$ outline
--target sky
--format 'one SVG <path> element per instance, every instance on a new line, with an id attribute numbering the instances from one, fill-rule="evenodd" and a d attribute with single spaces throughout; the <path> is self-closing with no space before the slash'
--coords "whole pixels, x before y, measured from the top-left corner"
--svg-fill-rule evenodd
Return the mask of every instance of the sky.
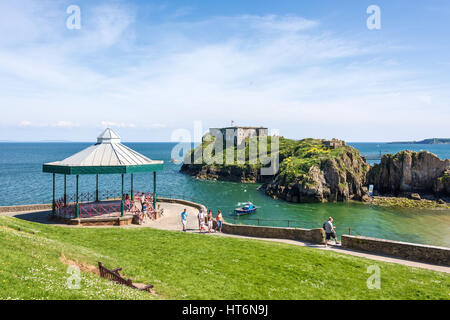
<path id="1" fill-rule="evenodd" d="M 181 131 L 194 138 L 194 126 L 200 124 L 202 133 L 213 127 L 235 125 L 265 126 L 288 138 L 337 138 L 353 142 L 372 142 L 418 140 L 435 137 L 450 138 L 449 122 L 450 118 L 450 2 L 446 0 L 418 1 L 345 0 L 339 1 L 262 0 L 108 1 L 0 0 L 0 141 L 94 141 L 104 128 L 111 127 L 126 141 L 179 141 Z M 368 29 L 369 5 L 380 7 L 380 29 Z M 80 8 L 80 29 L 67 28 L 73 12 L 66 11 L 72 4 Z"/>

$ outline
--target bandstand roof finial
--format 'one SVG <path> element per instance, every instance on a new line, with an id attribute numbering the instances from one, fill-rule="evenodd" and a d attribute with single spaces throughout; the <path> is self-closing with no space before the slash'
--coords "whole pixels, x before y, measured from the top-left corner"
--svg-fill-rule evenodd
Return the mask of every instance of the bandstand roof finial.
<path id="1" fill-rule="evenodd" d="M 120 136 L 111 129 L 110 128 L 106 128 L 97 138 L 97 143 L 120 143 L 121 141 L 121 140 Z"/>

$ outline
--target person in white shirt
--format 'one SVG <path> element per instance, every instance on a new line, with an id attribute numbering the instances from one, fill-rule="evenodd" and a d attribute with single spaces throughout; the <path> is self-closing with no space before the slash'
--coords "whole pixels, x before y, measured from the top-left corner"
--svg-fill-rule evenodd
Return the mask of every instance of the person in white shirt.
<path id="1" fill-rule="evenodd" d="M 200 232 L 202 232 L 202 228 L 204 228 L 205 220 L 205 215 L 203 211 L 204 210 L 200 210 L 198 215 L 198 219 L 199 227 Z"/>
<path id="2" fill-rule="evenodd" d="M 324 227 L 326 236 L 325 243 L 325 247 L 327 247 L 330 239 L 333 238 L 335 242 L 335 245 L 339 244 L 339 242 L 337 240 L 335 229 L 332 222 L 333 222 L 333 218 L 332 217 L 328 217 L 330 218 L 325 222 Z"/>

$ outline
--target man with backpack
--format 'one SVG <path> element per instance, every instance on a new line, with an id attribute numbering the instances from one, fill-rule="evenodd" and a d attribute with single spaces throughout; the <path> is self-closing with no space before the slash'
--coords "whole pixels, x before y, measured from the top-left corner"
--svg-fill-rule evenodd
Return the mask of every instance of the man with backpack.
<path id="1" fill-rule="evenodd" d="M 340 243 L 337 240 L 335 229 L 332 222 L 333 222 L 333 218 L 332 217 L 328 217 L 330 218 L 324 223 L 323 228 L 325 231 L 326 236 L 325 243 L 325 247 L 329 246 L 328 245 L 328 241 L 332 238 L 334 239 L 336 245 Z"/>

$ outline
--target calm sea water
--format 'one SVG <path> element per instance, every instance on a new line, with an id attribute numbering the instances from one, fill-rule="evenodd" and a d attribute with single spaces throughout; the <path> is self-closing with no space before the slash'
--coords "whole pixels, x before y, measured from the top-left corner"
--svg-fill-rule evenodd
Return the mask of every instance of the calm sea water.
<path id="1" fill-rule="evenodd" d="M 375 208 L 362 204 L 338 203 L 316 204 L 293 204 L 269 198 L 257 190 L 258 185 L 224 182 L 200 181 L 179 173 L 180 164 L 171 163 L 171 153 L 174 143 L 124 143 L 150 158 L 165 161 L 164 170 L 157 175 L 157 190 L 160 195 L 178 196 L 199 201 L 214 210 L 220 209 L 227 215 L 232 213 L 234 208 L 241 202 L 251 201 L 258 206 L 257 212 L 251 216 L 252 221 L 240 217 L 240 223 L 258 223 L 258 218 L 261 225 L 287 226 L 290 219 L 289 225 L 307 228 L 320 227 L 329 216 L 333 216 L 339 234 L 346 233 L 350 227 L 351 233 L 396 240 L 446 246 L 450 248 L 450 213 L 446 211 L 437 211 Z M 92 144 L 90 143 L 0 143 L 0 205 L 7 205 L 51 202 L 52 175 L 42 173 L 42 163 L 63 159 Z M 349 143 L 364 154 L 391 153 L 406 149 L 418 151 L 427 149 L 442 158 L 450 158 L 450 145 L 398 145 L 371 143 Z M 120 192 L 121 186 L 121 175 L 100 176 L 99 189 Z M 134 175 L 134 190 L 152 191 L 153 175 L 144 173 Z M 80 192 L 90 192 L 95 190 L 95 176 L 80 176 Z M 57 176 L 57 196 L 63 196 L 63 176 Z M 74 193 L 75 177 L 68 176 L 68 193 Z M 129 176 L 126 178 L 126 189 L 130 188 Z"/>

